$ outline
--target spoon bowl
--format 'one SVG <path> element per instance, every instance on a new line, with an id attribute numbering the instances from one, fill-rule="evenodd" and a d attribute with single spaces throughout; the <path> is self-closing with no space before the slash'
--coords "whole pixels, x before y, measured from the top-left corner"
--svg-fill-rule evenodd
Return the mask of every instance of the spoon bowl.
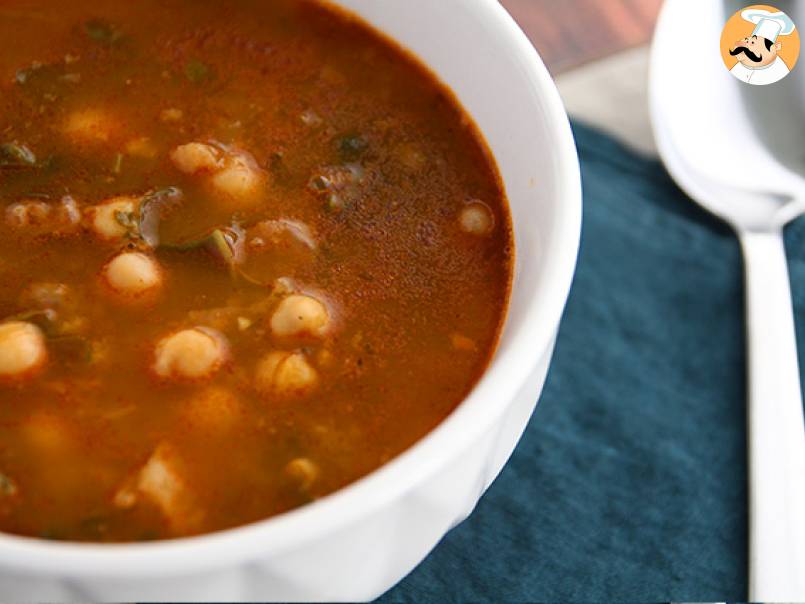
<path id="1" fill-rule="evenodd" d="M 690 17 L 690 3 L 683 0 L 668 0 L 657 26 L 652 54 L 650 93 L 651 110 L 658 147 L 669 171 L 683 190 L 709 211 L 737 228 L 779 227 L 781 217 L 788 221 L 805 211 L 805 178 L 780 161 L 759 131 L 760 116 L 751 115 L 746 96 L 758 88 L 740 82 L 728 72 L 717 49 L 721 30 L 728 17 L 719 2 L 697 3 L 696 19 Z M 692 39 L 712 44 L 713 52 L 703 52 L 693 63 L 684 55 L 678 44 L 680 31 Z M 780 216 L 781 207 L 789 204 L 795 204 Z"/>
<path id="2" fill-rule="evenodd" d="M 805 212 L 805 181 L 792 162 L 780 161 L 779 152 L 764 134 L 770 124 L 778 128 L 788 114 L 762 115 L 757 106 L 758 88 L 764 88 L 762 95 L 783 94 L 796 89 L 779 83 L 761 87 L 742 83 L 729 73 L 718 51 L 719 36 L 730 14 L 719 2 L 692 3 L 688 0 L 667 0 L 659 19 L 652 50 L 649 91 L 651 116 L 659 152 L 674 180 L 694 201 L 732 226 L 740 240 L 745 262 L 748 361 L 749 545 L 749 601 L 804 601 L 805 593 L 805 430 L 789 278 L 782 234 L 783 226 Z M 682 37 L 698 41 L 704 50 L 692 62 L 680 44 Z"/>

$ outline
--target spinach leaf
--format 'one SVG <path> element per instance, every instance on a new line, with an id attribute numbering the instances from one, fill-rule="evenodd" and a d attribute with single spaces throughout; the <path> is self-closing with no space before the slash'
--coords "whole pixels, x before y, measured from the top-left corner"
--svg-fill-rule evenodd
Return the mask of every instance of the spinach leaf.
<path id="1" fill-rule="evenodd" d="M 239 260 L 237 252 L 237 248 L 241 242 L 243 235 L 242 231 L 236 227 L 229 227 L 225 228 L 216 228 L 201 238 L 177 244 L 165 244 L 160 247 L 181 251 L 187 251 L 200 249 L 204 249 L 208 251 L 215 257 L 223 262 L 226 266 L 234 266 Z"/>
<path id="2" fill-rule="evenodd" d="M 266 287 L 270 285 L 245 273 L 241 267 L 244 257 L 243 249 L 246 235 L 242 228 L 236 224 L 227 227 L 217 228 L 200 238 L 177 244 L 162 244 L 160 248 L 180 251 L 205 250 L 227 267 L 233 280 L 242 280 L 252 285 Z"/>

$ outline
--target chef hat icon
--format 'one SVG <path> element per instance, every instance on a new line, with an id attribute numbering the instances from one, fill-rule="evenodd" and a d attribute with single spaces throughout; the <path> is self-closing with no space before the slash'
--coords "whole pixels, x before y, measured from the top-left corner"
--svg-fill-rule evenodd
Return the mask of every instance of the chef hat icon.
<path id="1" fill-rule="evenodd" d="M 741 17 L 745 20 L 755 24 L 755 28 L 752 34 L 762 37 L 774 42 L 779 35 L 789 35 L 794 31 L 795 25 L 791 19 L 783 12 L 773 12 L 762 9 L 746 9 L 741 13 Z"/>

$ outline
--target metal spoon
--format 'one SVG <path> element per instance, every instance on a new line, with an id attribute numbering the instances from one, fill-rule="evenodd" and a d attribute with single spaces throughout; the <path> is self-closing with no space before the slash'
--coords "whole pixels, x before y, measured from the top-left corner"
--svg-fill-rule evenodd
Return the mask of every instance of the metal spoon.
<path id="1" fill-rule="evenodd" d="M 794 167 L 776 157 L 759 133 L 763 130 L 746 97 L 755 93 L 727 72 L 718 50 L 721 31 L 728 17 L 721 3 L 667 0 L 658 23 L 651 57 L 650 108 L 659 152 L 674 180 L 690 197 L 735 229 L 745 258 L 746 321 L 748 352 L 749 494 L 749 579 L 749 601 L 805 601 L 805 430 L 789 278 L 782 234 L 785 224 L 805 212 L 805 181 Z M 775 84 L 756 94 L 782 94 L 779 84 Z"/>

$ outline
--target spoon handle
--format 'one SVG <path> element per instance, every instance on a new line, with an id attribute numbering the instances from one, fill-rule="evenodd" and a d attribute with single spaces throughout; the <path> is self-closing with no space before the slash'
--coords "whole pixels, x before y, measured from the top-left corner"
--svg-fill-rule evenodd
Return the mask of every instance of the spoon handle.
<path id="1" fill-rule="evenodd" d="M 805 429 L 790 285 L 782 231 L 764 233 L 744 232 L 740 236 L 745 262 L 748 363 L 749 541 L 749 601 L 805 601 Z"/>

